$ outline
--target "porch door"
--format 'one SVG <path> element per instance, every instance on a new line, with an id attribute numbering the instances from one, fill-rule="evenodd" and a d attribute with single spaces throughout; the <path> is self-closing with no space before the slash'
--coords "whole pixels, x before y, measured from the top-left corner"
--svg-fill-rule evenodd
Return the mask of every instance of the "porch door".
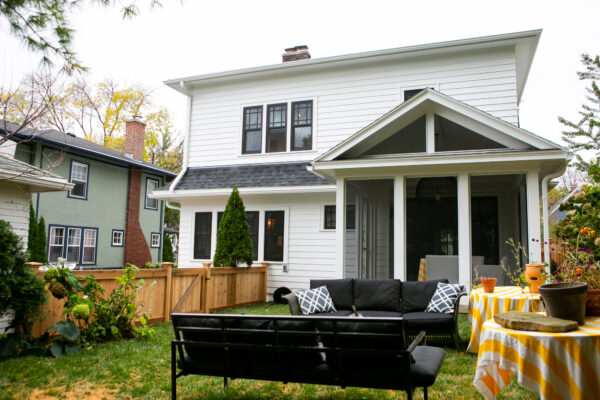
<path id="1" fill-rule="evenodd" d="M 360 201 L 360 243 L 361 255 L 358 272 L 358 277 L 365 279 L 373 279 L 375 276 L 375 256 L 374 252 L 375 236 L 376 229 L 375 224 L 376 222 L 374 217 L 375 212 L 373 203 L 368 199 L 363 197 Z"/>

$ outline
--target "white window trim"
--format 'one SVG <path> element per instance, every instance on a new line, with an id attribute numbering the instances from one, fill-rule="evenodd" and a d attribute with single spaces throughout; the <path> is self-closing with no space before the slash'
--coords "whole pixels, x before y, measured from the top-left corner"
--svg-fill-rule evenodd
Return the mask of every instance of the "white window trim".
<path id="1" fill-rule="evenodd" d="M 73 189 L 69 190 L 69 197 L 73 198 L 82 199 L 87 199 L 88 193 L 89 171 L 89 164 L 84 163 L 73 160 L 71 160 L 70 171 L 69 170 L 70 180 L 71 183 L 84 183 L 84 195 L 76 195 L 72 193 Z M 84 166 L 86 170 L 86 181 L 76 180 L 73 177 L 73 168 L 76 164 L 80 166 Z"/>
<path id="2" fill-rule="evenodd" d="M 151 237 L 150 246 L 152 248 L 159 248 L 161 243 L 160 237 L 160 233 L 151 233 Z M 155 238 L 157 239 L 157 243 L 155 245 Z"/>
<path id="3" fill-rule="evenodd" d="M 83 229 L 81 253 L 80 257 L 82 266 L 83 265 L 95 265 L 96 263 L 98 239 L 98 231 L 95 229 L 87 229 Z M 85 244 L 85 240 L 86 234 L 89 232 L 94 232 L 94 246 L 86 246 Z M 88 248 L 93 248 L 94 250 L 93 254 L 94 256 L 92 261 L 84 261 L 84 257 L 85 249 Z"/>
<path id="4" fill-rule="evenodd" d="M 49 233 L 48 248 L 48 256 L 50 256 L 50 248 L 53 247 L 59 247 L 59 245 L 56 245 L 52 244 L 52 240 L 53 236 L 52 234 L 53 230 L 60 229 L 62 229 L 63 232 L 62 237 L 62 243 L 60 246 L 61 251 L 59 257 L 62 257 L 64 254 L 64 248 L 66 237 L 67 232 L 67 228 L 63 226 L 51 226 L 50 229 Z M 48 260 L 52 263 L 54 261 Z"/>
<path id="5" fill-rule="evenodd" d="M 146 177 L 145 190 L 144 209 L 153 210 L 157 210 L 159 209 L 160 201 L 159 199 L 151 198 L 147 195 L 149 194 L 148 189 L 148 182 L 151 181 L 156 182 L 156 186 L 155 190 L 157 190 L 160 186 L 159 180 L 154 178 L 148 177 Z M 152 207 L 148 206 L 148 200 L 156 201 L 156 207 Z"/>
<path id="6" fill-rule="evenodd" d="M 337 206 L 334 201 L 330 202 L 321 204 L 320 208 L 319 225 L 319 231 L 322 232 L 334 232 L 336 231 L 335 227 L 334 229 L 326 229 L 325 226 L 325 207 L 328 206 L 335 206 L 337 211 Z M 337 220 L 336 222 L 336 227 L 337 225 Z"/>
<path id="7" fill-rule="evenodd" d="M 73 260 L 68 261 L 69 247 L 77 247 L 79 251 L 78 250 L 78 255 L 77 260 L 74 260 L 77 264 L 81 258 L 81 254 L 80 253 L 82 249 L 82 229 L 77 227 L 67 227 L 66 232 L 66 249 L 65 258 L 67 258 L 67 262 L 73 262 Z M 75 246 L 69 244 L 69 232 L 71 231 L 79 231 L 79 243 Z"/>
<path id="8" fill-rule="evenodd" d="M 123 247 L 124 245 L 124 230 L 114 229 L 111 234 L 111 246 L 114 247 Z M 116 233 L 120 234 L 120 242 L 119 240 L 116 244 L 115 239 L 115 235 Z"/>

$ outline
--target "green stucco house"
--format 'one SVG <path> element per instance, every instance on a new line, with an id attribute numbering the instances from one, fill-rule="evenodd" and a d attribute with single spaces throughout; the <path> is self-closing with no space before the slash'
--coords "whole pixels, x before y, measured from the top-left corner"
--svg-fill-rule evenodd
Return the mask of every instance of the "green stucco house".
<path id="1" fill-rule="evenodd" d="M 163 230 L 163 201 L 151 198 L 146 195 L 164 185 L 177 174 L 142 160 L 145 124 L 134 118 L 126 123 L 125 152 L 118 152 L 67 133 L 54 130 L 26 130 L 15 135 L 14 158 L 65 178 L 74 185 L 70 191 L 32 194 L 32 201 L 37 217 L 43 216 L 46 222 L 49 262 L 55 262 L 59 256 L 66 258 L 68 263 L 75 263 L 85 268 L 99 268 L 120 267 L 128 263 L 140 266 L 149 261 L 153 263 L 161 262 Z M 13 124 L 4 124 L 7 128 Z"/>

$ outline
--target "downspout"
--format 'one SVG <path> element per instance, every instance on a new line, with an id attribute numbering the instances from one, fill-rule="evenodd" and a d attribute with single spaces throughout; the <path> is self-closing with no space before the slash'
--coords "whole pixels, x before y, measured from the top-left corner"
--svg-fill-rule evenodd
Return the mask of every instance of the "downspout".
<path id="1" fill-rule="evenodd" d="M 182 91 L 187 97 L 187 119 L 185 128 L 184 139 L 184 149 L 182 170 L 179 174 L 174 180 L 170 186 L 169 193 L 173 193 L 177 185 L 180 181 L 187 171 L 188 167 L 189 153 L 189 146 L 191 130 L 192 99 L 192 95 L 186 87 L 184 82 L 180 80 L 180 87 Z M 166 202 L 167 207 L 169 208 L 178 209 L 168 205 L 168 202 Z"/>
<path id="2" fill-rule="evenodd" d="M 542 181 L 542 213 L 544 248 L 544 261 L 547 262 L 546 271 L 547 275 L 551 273 L 550 258 L 550 241 L 549 226 L 548 203 L 548 193 L 547 186 L 548 182 L 552 179 L 557 178 L 564 174 L 566 166 L 564 166 L 556 172 L 545 176 Z"/>

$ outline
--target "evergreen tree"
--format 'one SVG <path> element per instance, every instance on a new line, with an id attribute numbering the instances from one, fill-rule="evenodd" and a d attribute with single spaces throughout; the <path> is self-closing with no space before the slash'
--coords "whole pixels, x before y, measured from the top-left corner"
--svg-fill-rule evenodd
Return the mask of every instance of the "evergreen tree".
<path id="1" fill-rule="evenodd" d="M 213 264 L 215 266 L 235 266 L 245 262 L 249 267 L 252 263 L 253 257 L 253 245 L 250 237 L 248 224 L 244 204 L 236 186 L 235 185 L 229 198 L 217 231 L 217 238 L 216 249 Z"/>
<path id="2" fill-rule="evenodd" d="M 38 227 L 37 244 L 36 249 L 38 261 L 47 264 L 48 262 L 47 254 L 46 227 L 45 221 L 42 215 L 39 220 Z"/>
<path id="3" fill-rule="evenodd" d="M 38 222 L 36 218 L 34 209 L 32 204 L 30 201 L 29 226 L 28 234 L 27 251 L 27 257 L 28 261 L 39 261 L 36 259 L 37 253 L 37 246 L 39 229 L 38 226 Z"/>
<path id="4" fill-rule="evenodd" d="M 164 237 L 163 244 L 162 261 L 165 262 L 174 262 L 174 256 L 173 249 L 171 241 L 170 236 L 165 234 Z"/>

